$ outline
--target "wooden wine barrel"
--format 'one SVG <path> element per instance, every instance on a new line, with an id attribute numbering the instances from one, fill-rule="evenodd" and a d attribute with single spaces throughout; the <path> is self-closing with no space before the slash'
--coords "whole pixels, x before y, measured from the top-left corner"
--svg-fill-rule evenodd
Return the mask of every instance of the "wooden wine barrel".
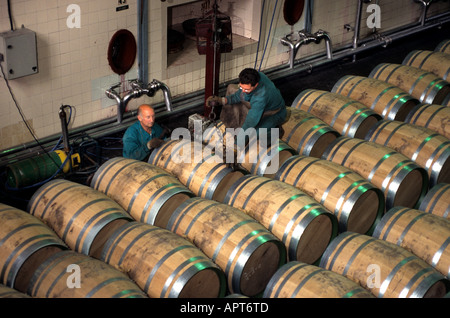
<path id="1" fill-rule="evenodd" d="M 340 274 L 354 281 L 370 291 L 379 298 L 442 298 L 450 288 L 450 282 L 444 276 L 431 266 L 421 259 L 405 249 L 395 244 L 379 239 L 358 233 L 344 232 L 336 237 L 329 245 L 320 262 L 320 267 Z"/>
<path id="2" fill-rule="evenodd" d="M 289 260 L 296 260 L 311 264 L 317 261 L 323 253 L 331 239 L 337 235 L 337 222 L 336 217 L 316 201 L 298 189 L 286 183 L 260 176 L 246 175 L 231 186 L 225 198 L 224 203 L 244 211 L 260 223 L 285 244 Z"/>
<path id="3" fill-rule="evenodd" d="M 414 209 L 402 207 L 395 207 L 387 212 L 375 229 L 373 236 L 398 245 L 413 253 L 435 268 L 445 276 L 450 279 L 450 220 L 428 213 Z"/>
<path id="4" fill-rule="evenodd" d="M 252 174 L 269 177 L 273 176 L 285 160 L 297 152 L 285 142 L 268 133 L 264 135 L 260 133 L 259 137 L 250 132 L 246 135 L 248 138 L 248 143 L 244 145 L 239 143 L 233 158 L 226 157 L 224 161 L 230 163 L 229 158 L 234 163 L 238 163 L 243 169 Z M 225 143 L 224 155 L 228 151 L 229 147 L 235 143 L 233 135 L 229 133 L 223 123 L 216 123 L 214 127 L 204 133 L 203 141 L 208 147 L 212 147 L 219 150 Z M 223 201 L 222 197 L 217 201 Z M 234 177 L 233 181 L 237 180 Z"/>
<path id="5" fill-rule="evenodd" d="M 350 231 L 363 234 L 371 233 L 378 221 L 384 213 L 385 207 L 385 198 L 382 191 L 355 172 L 348 168 L 330 161 L 321 159 L 304 156 L 293 156 L 287 160 L 276 175 L 275 179 L 291 185 L 303 191 L 325 207 L 335 215 L 339 223 L 339 232 Z"/>
<path id="6" fill-rule="evenodd" d="M 15 289 L 0 284 L 0 299 L 13 298 L 30 298 L 30 296 Z"/>
<path id="7" fill-rule="evenodd" d="M 338 132 L 330 126 L 318 118 L 302 110 L 291 107 L 287 107 L 287 120 L 281 125 L 285 133 L 280 138 L 297 152 L 302 155 L 320 158 L 327 147 L 333 141 L 339 136 Z"/>
<path id="8" fill-rule="evenodd" d="M 106 243 L 101 255 L 101 260 L 128 274 L 131 279 L 151 298 L 210 298 L 223 297 L 226 289 L 225 277 L 222 271 L 201 251 L 190 242 L 183 238 L 169 231 L 153 225 L 132 221 L 116 230 Z"/>
<path id="9" fill-rule="evenodd" d="M 75 252 L 71 250 L 67 250 L 55 254 L 50 257 L 37 268 L 32 277 L 27 292 L 30 296 L 38 298 L 147 298 L 147 296 L 127 275 L 102 261 L 98 260 L 86 255 Z"/>
<path id="10" fill-rule="evenodd" d="M 430 72 L 419 69 L 415 67 L 398 64 L 381 63 L 372 70 L 369 77 L 385 81 L 398 87 L 417 99 L 422 103 L 435 104 L 440 104 L 450 93 L 450 83 Z"/>
<path id="11" fill-rule="evenodd" d="M 254 219 L 237 209 L 222 203 L 197 197 L 189 199 L 182 203 L 172 216 L 168 224 L 167 229 L 190 240 L 219 266 L 224 272 L 227 278 L 230 293 L 236 293 L 251 297 L 261 294 L 270 278 L 280 265 L 284 264 L 286 260 L 286 249 L 282 242 Z"/>
<path id="12" fill-rule="evenodd" d="M 202 136 L 202 143 L 207 147 L 217 150 L 223 148 L 227 146 L 227 141 L 234 141 L 234 137 L 227 129 L 225 123 L 220 120 L 216 120 L 205 129 Z"/>
<path id="13" fill-rule="evenodd" d="M 113 199 L 137 221 L 154 225 L 164 227 L 173 212 L 181 202 L 194 195 L 191 191 L 184 186 L 177 178 L 159 167 L 141 161 L 116 157 L 105 162 L 97 171 L 92 179 L 91 187 L 105 194 Z"/>
<path id="14" fill-rule="evenodd" d="M 413 97 L 398 87 L 381 80 L 366 77 L 350 75 L 345 75 L 332 87 L 332 92 L 337 93 L 357 101 L 370 108 L 385 119 L 396 120 L 403 121 L 408 114 L 416 105 L 421 104 L 419 100 Z"/>
<path id="15" fill-rule="evenodd" d="M 292 156 L 297 154 L 295 150 L 286 143 L 279 139 L 274 143 L 267 146 L 258 142 L 257 138 L 251 138 L 243 151 L 238 157 L 238 163 L 249 172 L 254 175 L 260 176 L 273 177 L 286 160 Z"/>
<path id="16" fill-rule="evenodd" d="M 50 226 L 67 245 L 74 251 L 87 255 L 91 255 L 100 249 L 102 244 L 114 228 L 132 219 L 117 202 L 102 193 L 84 185 L 63 179 L 56 179 L 42 185 L 34 194 L 29 202 L 28 209 L 29 213 L 40 219 Z"/>
<path id="17" fill-rule="evenodd" d="M 292 103 L 292 107 L 303 110 L 319 118 L 332 127 L 340 134 L 344 136 L 359 138 L 364 138 L 370 128 L 382 117 L 371 109 L 359 102 L 339 94 L 320 90 L 308 89 L 301 92 Z"/>
<path id="18" fill-rule="evenodd" d="M 421 167 L 405 156 L 387 147 L 372 142 L 354 138 L 350 138 L 342 136 L 332 143 L 324 154 L 323 158 L 344 166 L 359 174 L 374 185 L 383 191 L 386 201 L 386 209 L 388 210 L 394 206 L 414 207 L 425 194 L 428 188 L 429 182 L 428 174 L 425 169 Z"/>
<path id="19" fill-rule="evenodd" d="M 26 212 L 4 204 L 0 204 L 0 283 L 8 287 L 13 288 L 21 292 L 26 292 L 30 277 L 38 265 L 48 257 L 57 252 L 67 249 L 66 244 L 46 225 L 42 221 Z"/>
<path id="20" fill-rule="evenodd" d="M 413 108 L 409 114 L 405 119 L 406 123 L 412 124 L 430 129 L 436 132 L 449 139 L 450 139 L 450 107 L 442 105 L 424 104 L 420 104 Z"/>
<path id="21" fill-rule="evenodd" d="M 445 98 L 444 98 L 443 102 L 440 104 L 446 106 L 450 106 L 450 94 Z"/>
<path id="22" fill-rule="evenodd" d="M 450 73 L 450 54 L 442 52 L 423 50 L 413 50 L 406 56 L 402 63 L 404 65 L 411 66 L 430 72 L 443 79 L 448 81 Z"/>
<path id="23" fill-rule="evenodd" d="M 172 140 L 165 143 L 160 147 L 152 152 L 148 162 L 167 171 L 179 179 L 181 183 L 191 190 L 195 195 L 203 198 L 221 201 L 230 185 L 246 173 L 244 170 L 234 170 L 226 165 L 222 157 L 210 151 L 200 143 L 187 140 Z M 196 159 L 195 151 L 201 152 L 200 157 Z"/>
<path id="24" fill-rule="evenodd" d="M 441 183 L 432 187 L 422 199 L 419 206 L 419 210 L 440 216 L 444 218 L 450 219 L 450 184 L 446 183 Z"/>
<path id="25" fill-rule="evenodd" d="M 375 298 L 373 294 L 353 281 L 341 275 L 331 271 L 320 268 L 320 267 L 296 261 L 292 261 L 284 265 L 273 275 L 264 292 L 263 298 Z"/>
<path id="26" fill-rule="evenodd" d="M 447 39 L 442 41 L 436 46 L 435 51 L 442 52 L 450 54 L 450 39 Z"/>
<path id="27" fill-rule="evenodd" d="M 234 293 L 236 294 L 230 294 L 225 297 L 226 298 L 249 298 L 248 296 L 240 295 L 242 294 L 238 294 Z"/>
<path id="28" fill-rule="evenodd" d="M 398 121 L 382 120 L 375 125 L 366 137 L 366 140 L 388 147 L 404 155 L 428 171 L 429 178 L 431 187 L 439 183 L 450 183 L 450 140 L 431 130 L 426 128 Z"/>

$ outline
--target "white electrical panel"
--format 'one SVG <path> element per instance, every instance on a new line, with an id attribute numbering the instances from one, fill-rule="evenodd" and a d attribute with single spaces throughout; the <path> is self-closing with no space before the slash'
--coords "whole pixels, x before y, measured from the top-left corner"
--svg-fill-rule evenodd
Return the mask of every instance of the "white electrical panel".
<path id="1" fill-rule="evenodd" d="M 22 28 L 17 30 L 0 33 L 0 52 L 3 56 L 3 59 L 0 59 L 5 75 L 7 79 L 13 79 L 38 73 L 36 38 L 36 33 L 26 28 Z"/>

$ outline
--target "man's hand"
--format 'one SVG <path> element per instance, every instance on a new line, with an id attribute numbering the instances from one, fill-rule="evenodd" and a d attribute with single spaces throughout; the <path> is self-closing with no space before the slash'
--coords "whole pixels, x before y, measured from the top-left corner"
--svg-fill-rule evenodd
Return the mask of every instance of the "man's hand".
<path id="1" fill-rule="evenodd" d="M 227 100 L 226 97 L 213 96 L 209 96 L 206 101 L 207 105 L 212 106 L 211 103 L 216 103 L 220 105 L 225 105 L 227 104 Z"/>
<path id="2" fill-rule="evenodd" d="M 150 140 L 147 144 L 148 149 L 151 149 L 149 150 L 160 147 L 163 143 L 164 141 L 162 139 L 158 138 L 154 138 Z"/>

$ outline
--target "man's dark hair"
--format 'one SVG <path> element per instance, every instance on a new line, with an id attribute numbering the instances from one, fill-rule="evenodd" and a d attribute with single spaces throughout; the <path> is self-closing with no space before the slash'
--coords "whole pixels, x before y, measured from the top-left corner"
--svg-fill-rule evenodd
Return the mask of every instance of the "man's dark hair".
<path id="1" fill-rule="evenodd" d="M 246 68 L 240 72 L 239 77 L 239 82 L 242 84 L 249 84 L 252 86 L 254 86 L 259 82 L 260 78 L 259 72 L 252 68 Z"/>

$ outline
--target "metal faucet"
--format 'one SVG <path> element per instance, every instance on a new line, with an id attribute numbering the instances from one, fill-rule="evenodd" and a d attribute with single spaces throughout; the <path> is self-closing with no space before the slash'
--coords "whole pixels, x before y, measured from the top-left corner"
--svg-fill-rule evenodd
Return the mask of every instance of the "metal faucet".
<path id="1" fill-rule="evenodd" d="M 331 60 L 333 59 L 332 48 L 331 38 L 327 32 L 323 30 L 320 29 L 314 34 L 317 39 L 319 39 L 315 42 L 318 44 L 319 43 L 321 39 L 325 39 L 326 45 L 327 58 Z"/>
<path id="2" fill-rule="evenodd" d="M 122 123 L 123 117 L 126 107 L 130 100 L 134 98 L 138 98 L 144 95 L 151 97 L 153 97 L 160 88 L 163 92 L 163 93 L 167 111 L 172 111 L 172 99 L 169 87 L 165 84 L 155 79 L 145 87 L 144 84 L 138 81 L 131 81 L 131 88 L 122 99 L 121 95 L 115 90 L 122 84 L 120 83 L 116 84 L 112 86 L 105 92 L 107 97 L 111 99 L 115 99 L 117 103 L 117 119 L 118 123 Z"/>
<path id="3" fill-rule="evenodd" d="M 421 25 L 424 26 L 426 21 L 427 12 L 430 6 L 431 6 L 432 0 L 415 0 L 416 3 L 420 3 L 423 7 L 423 9 L 420 20 Z"/>
<path id="4" fill-rule="evenodd" d="M 332 58 L 331 38 L 327 32 L 322 30 L 320 30 L 314 34 L 312 34 L 302 31 L 298 31 L 299 39 L 296 41 L 291 39 L 293 33 L 287 35 L 281 39 L 281 43 L 286 46 L 290 46 L 290 68 L 294 67 L 295 56 L 296 56 L 298 51 L 301 46 L 314 42 L 317 44 L 320 43 L 321 39 L 325 39 L 326 42 L 327 58 L 331 60 Z"/>

